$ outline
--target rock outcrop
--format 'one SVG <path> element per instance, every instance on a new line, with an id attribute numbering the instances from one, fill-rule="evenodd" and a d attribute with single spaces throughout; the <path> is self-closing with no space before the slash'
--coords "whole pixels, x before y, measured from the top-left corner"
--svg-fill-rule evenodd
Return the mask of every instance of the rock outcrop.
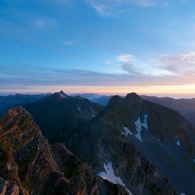
<path id="1" fill-rule="evenodd" d="M 17 194 L 22 195 L 29 195 L 29 192 L 24 189 L 25 188 L 20 187 L 17 185 L 13 183 L 9 182 L 8 181 L 3 179 L 4 178 L 0 178 L 0 194 L 3 195 L 19 195 Z"/>
<path id="2" fill-rule="evenodd" d="M 75 194 L 79 195 L 90 194 L 128 194 L 124 187 L 106 181 L 95 175 L 88 166 L 87 164 L 81 161 L 71 153 L 61 144 L 55 144 L 51 147 L 47 141 L 43 136 L 38 126 L 34 122 L 30 114 L 22 107 L 17 107 L 17 108 L 9 110 L 5 116 L 0 121 L 0 188 L 1 194 L 23 195 L 32 194 Z"/>

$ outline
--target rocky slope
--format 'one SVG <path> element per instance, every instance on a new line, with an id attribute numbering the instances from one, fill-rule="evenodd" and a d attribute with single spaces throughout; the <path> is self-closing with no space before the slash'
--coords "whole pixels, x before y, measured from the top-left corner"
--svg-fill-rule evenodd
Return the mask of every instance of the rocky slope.
<path id="1" fill-rule="evenodd" d="M 134 194 L 174 194 L 176 189 L 177 193 L 190 192 L 194 189 L 185 190 L 189 180 L 191 189 L 194 178 L 193 173 L 194 165 L 193 159 L 194 157 L 194 135 L 194 129 L 190 125 L 179 113 L 161 106 L 149 102 L 142 99 L 134 93 L 128 94 L 126 98 L 122 98 L 118 96 L 112 98 L 107 106 L 95 116 L 92 116 L 83 122 L 74 126 L 74 128 L 68 126 L 65 117 L 61 124 L 63 128 L 63 134 L 58 141 L 62 141 L 66 146 L 70 150 L 89 165 L 96 174 L 109 180 L 114 183 L 119 183 L 127 188 Z M 43 125 L 42 128 L 47 129 L 43 124 L 49 122 L 47 117 L 50 104 L 52 109 L 56 108 L 53 104 L 57 105 L 55 96 L 48 105 L 48 101 L 39 102 L 39 106 L 35 106 L 33 113 L 27 105 L 27 108 L 32 114 L 39 125 Z M 75 124 L 75 112 L 78 108 L 78 104 L 74 105 L 76 109 L 72 113 L 70 108 L 65 110 L 70 112 L 74 117 L 71 122 Z M 65 94 L 61 95 L 60 93 L 53 94 L 61 99 L 68 98 Z M 58 107 L 54 112 L 53 124 L 59 120 L 55 118 L 55 114 L 62 108 Z M 184 172 L 184 176 L 180 177 L 182 172 Z M 84 117 L 85 115 L 81 113 L 81 117 Z M 53 137 L 48 137 L 51 141 Z M 182 168 L 182 166 L 187 166 L 187 168 Z M 67 126 L 63 125 L 63 121 Z M 189 179 L 185 180 L 189 175 Z M 42 106 L 45 109 L 41 110 Z M 38 118 L 36 113 L 39 113 Z M 41 115 L 45 117 L 40 118 Z M 54 96 L 50 96 L 49 99 Z M 61 118 L 61 115 L 57 115 Z M 45 136 L 48 136 L 46 132 Z"/>
<path id="2" fill-rule="evenodd" d="M 86 194 L 128 194 L 124 187 L 107 182 L 94 174 L 85 162 L 84 163 L 67 150 L 62 144 L 57 144 L 50 146 L 47 140 L 42 135 L 38 126 L 33 121 L 31 115 L 22 108 L 19 107 L 8 111 L 8 112 L 4 117 L 0 119 L 0 187 L 0 194 L 32 194 L 79 194 L 77 195 Z"/>
<path id="3" fill-rule="evenodd" d="M 109 178 L 109 175 L 106 175 L 106 170 L 108 167 L 113 169 L 114 173 L 119 176 L 125 186 L 134 194 L 149 194 L 153 193 L 160 194 L 175 194 L 170 184 L 172 183 L 177 193 L 193 194 L 195 190 L 194 184 L 195 182 L 195 165 L 194 161 L 195 155 L 195 130 L 178 112 L 142 99 L 134 93 L 127 95 L 125 99 L 115 95 L 110 101 L 107 107 L 103 110 L 93 119 L 88 124 L 77 129 L 77 134 L 65 144 L 66 146 L 83 160 L 87 162 L 96 173 Z M 90 152 L 91 155 L 87 155 L 87 151 Z"/>
<path id="4" fill-rule="evenodd" d="M 194 121 L 195 115 L 195 98 L 191 99 L 175 99 L 167 97 L 160 98 L 151 96 L 142 96 L 142 98 L 152 102 L 157 103 L 164 106 L 172 109 L 177 111 L 183 115 L 195 128 L 195 119 Z"/>
<path id="5" fill-rule="evenodd" d="M 97 104 L 93 103 L 88 100 L 81 97 L 73 97 L 67 96 L 62 90 L 49 96 L 35 103 L 28 104 L 25 108 L 29 111 L 34 118 L 36 123 L 39 125 L 43 134 L 51 143 L 59 142 L 64 142 L 70 138 L 74 133 L 74 129 L 79 126 L 95 117 L 102 109 L 103 107 Z"/>
<path id="6" fill-rule="evenodd" d="M 134 93 L 129 94 L 124 98 L 117 96 L 112 97 L 108 104 L 105 108 L 79 97 L 69 97 L 61 91 L 50 96 L 36 103 L 31 104 L 26 107 L 41 127 L 45 136 L 53 143 L 56 141 L 61 142 L 72 152 L 82 160 L 81 161 L 71 153 L 61 144 L 56 144 L 49 146 L 47 140 L 44 139 L 39 130 L 37 131 L 36 136 L 40 135 L 41 139 L 45 140 L 40 143 L 47 143 L 47 153 L 45 150 L 44 160 L 52 162 L 49 169 L 45 169 L 42 180 L 37 174 L 36 178 L 23 167 L 34 166 L 29 163 L 29 160 L 22 162 L 25 166 L 17 168 L 25 158 L 32 147 L 33 143 L 37 143 L 33 136 L 32 146 L 24 142 L 20 143 L 23 139 L 16 139 L 18 143 L 14 148 L 15 152 L 11 152 L 11 158 L 16 169 L 12 174 L 22 173 L 22 176 L 16 176 L 14 181 L 10 181 L 7 175 L 4 179 L 28 190 L 36 189 L 42 193 L 54 193 L 59 194 L 59 190 L 64 193 L 72 189 L 74 194 L 77 192 L 81 194 L 100 193 L 104 194 L 114 192 L 123 194 L 125 189 L 129 190 L 132 194 L 186 194 L 192 194 L 195 190 L 195 129 L 178 112 L 151 102 L 144 100 Z M 16 120 L 12 114 L 12 123 L 1 132 L 5 132 L 8 128 L 11 135 L 6 138 L 2 137 L 6 142 L 11 143 L 12 136 L 17 137 L 12 132 L 15 126 L 20 127 L 23 122 L 17 123 L 19 125 L 14 125 Z M 21 145 L 28 145 L 27 150 L 17 149 Z M 4 116 L 2 124 L 9 124 Z M 29 122 L 24 127 L 28 130 L 31 123 Z M 27 120 L 33 121 L 28 114 Z M 43 147 L 40 144 L 39 150 L 43 151 Z M 34 178 L 32 183 L 28 178 Z M 101 180 L 97 175 L 105 179 Z M 114 185 L 119 183 L 121 187 Z M 43 166 L 40 163 L 38 167 Z M 33 162 L 37 162 L 34 158 Z M 23 183 L 27 180 L 27 184 Z M 97 189 L 95 193 L 93 189 Z"/>

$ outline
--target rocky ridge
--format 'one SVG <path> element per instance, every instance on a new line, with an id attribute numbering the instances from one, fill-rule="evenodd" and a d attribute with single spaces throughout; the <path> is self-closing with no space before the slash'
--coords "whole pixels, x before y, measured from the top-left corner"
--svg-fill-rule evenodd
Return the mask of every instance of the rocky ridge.
<path id="1" fill-rule="evenodd" d="M 126 100 L 117 96 L 112 98 L 107 106 L 99 111 L 96 116 L 92 117 L 84 122 L 76 125 L 72 128 L 67 128 L 67 127 L 60 129 L 63 133 L 64 138 L 56 141 L 62 141 L 68 149 L 81 159 L 88 164 L 95 173 L 110 181 L 119 183 L 128 189 L 134 194 L 151 194 L 155 193 L 168 194 L 174 194 L 175 191 L 170 181 L 153 163 L 150 158 L 148 160 L 147 155 L 143 155 L 138 146 L 126 136 L 124 134 L 124 127 L 131 129 L 134 134 L 136 134 L 135 122 L 139 116 L 143 106 L 145 107 L 140 97 L 134 93 L 127 95 Z M 48 121 L 45 117 L 41 120 L 40 115 L 44 116 L 48 113 L 46 107 L 50 105 L 46 100 L 41 100 L 44 102 L 39 102 L 39 106 L 32 104 L 26 107 L 33 116 L 39 125 L 44 124 L 44 122 Z M 48 97 L 48 99 L 53 98 L 54 104 L 63 101 L 63 97 L 59 92 L 54 94 L 55 96 Z M 63 109 L 64 115 L 71 113 L 70 109 Z M 77 105 L 75 110 L 70 114 L 74 116 L 75 112 L 79 110 Z M 141 121 L 144 121 L 144 114 L 142 114 Z M 59 112 L 60 108 L 56 109 L 55 112 Z M 70 100 L 70 98 L 63 94 L 66 98 Z M 58 123 L 55 119 L 52 123 Z M 44 130 L 48 126 L 42 126 Z M 81 97 L 82 101 L 86 101 Z M 36 113 L 40 113 L 38 117 Z M 63 128 L 63 120 L 61 124 Z M 81 98 L 76 98 L 77 101 Z M 44 107 L 44 110 L 39 108 Z M 34 108 L 33 113 L 31 108 Z M 76 99 L 71 99 L 72 101 Z M 90 105 L 88 104 L 84 106 Z M 47 134 L 45 134 L 46 138 Z"/>
<path id="2" fill-rule="evenodd" d="M 147 195 L 154 194 L 192 194 L 194 190 L 195 174 L 194 151 L 195 137 L 194 128 L 177 112 L 159 105 L 144 100 L 134 93 L 129 94 L 124 98 L 117 96 L 112 97 L 108 104 L 105 108 L 92 104 L 84 99 L 79 97 L 70 97 L 61 92 L 52 95 L 38 102 L 26 107 L 33 116 L 35 120 L 44 130 L 45 135 L 53 144 L 55 140 L 64 144 L 57 144 L 49 145 L 46 139 L 49 157 L 52 159 L 52 168 L 41 180 L 42 184 L 37 193 L 44 193 L 49 194 L 69 191 L 74 194 L 77 192 L 81 194 L 88 194 L 92 193 L 97 194 L 115 193 L 124 194 L 126 189 L 133 194 Z M 17 167 L 19 162 L 29 153 L 17 147 L 23 144 L 27 147 L 29 143 L 37 145 L 37 140 L 33 138 L 30 142 L 26 139 L 22 144 L 16 139 L 19 144 L 14 148 L 17 150 L 10 155 L 13 160 L 13 164 Z M 10 122 L 4 117 L 3 127 L 3 137 L 6 130 L 12 134 L 17 129 L 13 126 L 21 126 L 23 122 L 16 123 L 19 125 L 14 125 L 12 121 L 18 121 L 13 117 L 14 113 L 12 110 Z M 32 173 L 28 173 L 21 177 L 15 177 L 15 184 L 26 189 L 33 187 L 26 186 L 21 182 L 30 178 Z M 47 133 L 48 124 L 55 124 L 55 131 L 51 127 Z M 38 178 L 32 186 L 38 189 Z M 36 136 L 44 138 L 38 129 Z M 36 125 L 29 114 L 27 119 Z M 28 125 L 22 125 L 27 129 L 34 126 Z M 5 138 L 1 140 L 6 140 L 11 143 L 11 139 Z M 28 167 L 30 163 L 21 161 Z M 25 168 L 18 168 L 20 173 Z M 14 139 L 18 137 L 13 134 Z M 10 182 L 8 178 L 2 177 Z M 14 173 L 17 175 L 17 168 Z M 21 120 L 26 121 L 25 117 Z M 77 155 L 82 161 L 78 160 Z M 121 185 L 113 185 L 117 183 Z"/>
<path id="3" fill-rule="evenodd" d="M 124 98 L 117 96 L 112 97 L 107 107 L 100 112 L 95 118 L 90 121 L 87 126 L 78 127 L 76 135 L 65 145 L 80 158 L 88 163 L 97 174 L 105 170 L 106 164 L 111 163 L 115 172 L 122 180 L 125 185 L 134 194 L 149 194 L 154 193 L 170 194 L 179 193 L 191 194 L 195 191 L 193 183 L 195 182 L 195 165 L 194 161 L 195 155 L 195 130 L 192 125 L 187 122 L 178 112 L 144 100 L 134 93 L 130 93 Z M 89 151 L 92 155 L 87 155 L 85 151 Z M 81 142 L 77 142 L 78 138 Z M 170 187 L 172 183 L 173 187 Z M 174 188 L 176 192 L 172 189 Z"/>
<path id="4" fill-rule="evenodd" d="M 81 161 L 71 153 L 61 144 L 57 144 L 50 146 L 47 140 L 43 136 L 38 126 L 34 122 L 30 114 L 21 107 L 17 107 L 17 108 L 9 110 L 7 114 L 2 118 L 0 120 L 0 176 L 1 176 L 0 183 L 0 190 L 1 194 L 13 194 L 11 195 L 21 194 L 79 194 L 128 194 L 124 187 L 119 186 L 106 181 L 95 175 L 90 169 L 87 164 Z"/>
<path id="5" fill-rule="evenodd" d="M 32 103 L 25 106 L 26 110 L 28 110 L 34 118 L 36 123 L 38 124 L 44 136 L 48 139 L 50 143 L 60 142 L 64 142 L 70 138 L 74 133 L 75 127 L 79 126 L 95 117 L 103 108 L 103 107 L 97 104 L 93 103 L 88 100 L 81 97 L 75 96 L 77 97 L 73 97 L 66 95 L 62 90 L 49 96 L 35 103 Z"/>

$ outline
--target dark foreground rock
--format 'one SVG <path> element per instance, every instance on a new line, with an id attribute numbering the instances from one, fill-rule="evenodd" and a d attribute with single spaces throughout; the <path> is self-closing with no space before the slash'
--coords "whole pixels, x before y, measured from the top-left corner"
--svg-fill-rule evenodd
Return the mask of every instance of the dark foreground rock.
<path id="1" fill-rule="evenodd" d="M 43 136 L 38 126 L 34 123 L 33 119 L 29 113 L 25 111 L 22 107 L 19 107 L 8 111 L 6 115 L 0 120 L 0 194 L 24 195 L 29 194 L 75 194 L 79 195 L 90 194 L 128 194 L 124 187 L 114 184 L 102 179 L 94 174 L 88 166 L 87 164 L 81 161 L 71 153 L 61 144 L 55 144 L 51 147 L 47 141 Z"/>

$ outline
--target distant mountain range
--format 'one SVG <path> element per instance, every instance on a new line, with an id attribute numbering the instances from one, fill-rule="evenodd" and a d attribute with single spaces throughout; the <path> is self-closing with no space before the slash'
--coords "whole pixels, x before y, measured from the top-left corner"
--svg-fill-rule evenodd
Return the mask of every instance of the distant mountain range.
<path id="1" fill-rule="evenodd" d="M 195 191 L 195 128 L 181 115 L 176 111 L 153 102 L 146 100 L 146 97 L 141 97 L 134 93 L 130 93 L 126 97 L 114 96 L 111 98 L 106 106 L 102 106 L 89 100 L 79 96 L 69 96 L 61 91 L 42 98 L 35 102 L 24 104 L 24 108 L 20 107 L 9 110 L 0 120 L 0 194 L 6 194 L 11 189 L 19 194 L 85 194 L 127 194 L 142 195 L 157 194 L 171 195 L 176 194 L 181 195 L 192 195 Z"/>
<path id="2" fill-rule="evenodd" d="M 185 98 L 179 99 L 175 99 L 167 97 L 160 98 L 152 96 L 141 96 L 142 98 L 155 103 L 165 106 L 177 111 L 183 115 L 191 124 L 195 126 L 195 98 L 189 99 L 183 99 Z"/>
<path id="3" fill-rule="evenodd" d="M 163 98 L 153 96 L 149 96 L 141 95 L 143 96 L 139 96 L 144 99 L 161 105 L 172 109 L 177 111 L 185 117 L 191 124 L 195 126 L 195 119 L 194 121 L 195 115 L 195 98 L 189 99 L 182 98 L 180 99 L 176 99 L 168 97 L 161 97 Z M 47 94 L 29 95 L 15 94 L 17 95 L 0 96 L 0 116 L 4 116 L 2 115 L 5 114 L 8 109 L 13 108 L 16 106 L 26 105 L 26 104 L 38 101 L 39 100 L 52 94 Z M 104 95 L 89 93 L 85 93 L 83 94 L 73 94 L 68 96 L 73 97 L 82 97 L 89 100 L 94 103 L 101 104 L 99 105 L 106 106 L 112 97 L 113 96 L 108 96 Z M 124 99 L 124 96 L 120 96 L 123 97 Z"/>
<path id="4" fill-rule="evenodd" d="M 141 97 L 146 100 L 156 103 L 161 105 L 172 109 L 177 111 L 185 117 L 191 124 L 195 126 L 195 98 L 189 99 L 182 98 L 180 99 L 176 99 L 168 97 L 161 97 L 163 98 L 152 96 L 145 96 L 143 95 L 139 97 Z M 100 104 L 104 106 L 106 106 L 111 98 L 113 97 L 111 96 L 104 96 L 106 95 L 100 96 L 96 95 L 95 97 L 89 96 L 88 97 L 86 93 L 85 97 L 92 101 L 92 102 Z"/>
<path id="5" fill-rule="evenodd" d="M 13 108 L 19 105 L 23 105 L 27 103 L 34 102 L 35 102 L 51 94 L 45 94 L 31 95 L 15 94 L 17 95 L 0 96 L 0 117 L 3 116 L 8 109 Z"/>

